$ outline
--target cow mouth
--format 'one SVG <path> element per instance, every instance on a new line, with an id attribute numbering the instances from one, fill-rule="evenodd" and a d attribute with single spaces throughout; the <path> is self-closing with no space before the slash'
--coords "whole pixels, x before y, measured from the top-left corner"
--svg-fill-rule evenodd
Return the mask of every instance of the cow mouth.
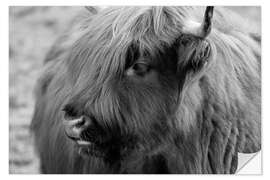
<path id="1" fill-rule="evenodd" d="M 79 155 L 86 157 L 92 156 L 93 157 L 103 158 L 105 157 L 107 153 L 106 154 L 106 149 L 105 149 L 99 145 L 96 144 L 91 142 L 80 139 L 76 141 L 76 147 L 77 145 Z"/>
<path id="2" fill-rule="evenodd" d="M 97 120 L 92 116 L 83 115 L 79 116 L 72 116 L 66 112 L 65 113 L 63 119 L 64 132 L 67 138 L 73 142 L 75 146 L 75 150 L 82 156 L 87 158 L 92 157 L 97 157 L 107 159 L 117 159 L 122 151 L 125 152 L 133 147 L 134 138 L 129 135 L 124 137 L 116 134 L 112 135 L 105 132 L 103 128 L 99 125 Z"/>
<path id="3" fill-rule="evenodd" d="M 78 154 L 84 157 L 88 157 L 92 156 L 93 157 L 97 157 L 101 158 L 105 157 L 107 153 L 106 146 L 107 145 L 103 145 L 88 141 L 89 140 L 85 140 L 82 138 L 76 138 L 71 136 L 66 132 L 65 131 L 66 136 L 75 143 L 75 147 L 77 150 Z"/>
<path id="4" fill-rule="evenodd" d="M 94 126 L 93 122 L 91 122 L 89 118 L 87 119 L 88 118 L 84 116 L 82 117 L 75 118 L 69 119 L 65 119 L 64 122 L 64 131 L 66 136 L 75 143 L 75 147 L 80 155 L 90 157 L 88 156 L 103 157 L 107 154 L 108 149 L 107 151 L 107 145 L 100 134 L 101 132 Z"/>

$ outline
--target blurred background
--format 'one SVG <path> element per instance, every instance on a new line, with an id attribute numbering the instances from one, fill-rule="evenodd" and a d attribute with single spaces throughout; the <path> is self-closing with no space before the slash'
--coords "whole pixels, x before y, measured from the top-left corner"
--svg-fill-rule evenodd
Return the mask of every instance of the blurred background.
<path id="1" fill-rule="evenodd" d="M 31 118 L 34 108 L 34 97 L 33 92 L 35 84 L 41 70 L 44 58 L 46 54 L 58 36 L 62 34 L 65 31 L 72 20 L 80 11 L 84 10 L 84 7 L 66 7 L 54 6 L 45 7 L 39 6 L 29 7 L 10 7 L 9 10 L 9 173 L 13 174 L 22 173 L 39 173 L 39 162 L 34 150 L 32 138 L 29 129 Z M 249 21 L 253 21 L 255 26 L 260 30 L 261 26 L 261 13 L 259 7 L 242 7 L 228 7 L 242 16 Z"/>

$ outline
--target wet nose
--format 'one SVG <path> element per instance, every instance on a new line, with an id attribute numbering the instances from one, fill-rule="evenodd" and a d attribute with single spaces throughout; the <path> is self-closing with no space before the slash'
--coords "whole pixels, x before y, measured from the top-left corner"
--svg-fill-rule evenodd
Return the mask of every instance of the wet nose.
<path id="1" fill-rule="evenodd" d="M 73 119 L 67 118 L 69 119 L 64 119 L 64 121 L 63 123 L 65 128 L 65 132 L 68 137 L 75 140 L 83 138 L 82 137 L 83 132 L 87 130 L 92 125 L 94 125 L 91 123 L 91 119 L 86 116 L 81 116 Z"/>

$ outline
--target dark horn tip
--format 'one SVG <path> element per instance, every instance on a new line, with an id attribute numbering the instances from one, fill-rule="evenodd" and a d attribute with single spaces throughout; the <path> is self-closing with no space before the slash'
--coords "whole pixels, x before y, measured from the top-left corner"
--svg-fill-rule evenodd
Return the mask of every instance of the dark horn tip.
<path id="1" fill-rule="evenodd" d="M 206 8 L 205 15 L 207 18 L 211 18 L 213 15 L 214 6 L 207 6 Z"/>
<path id="2" fill-rule="evenodd" d="M 89 11 L 89 12 L 93 14 L 97 14 L 98 12 L 98 8 L 94 6 L 85 6 L 85 9 Z"/>
<path id="3" fill-rule="evenodd" d="M 212 19 L 213 15 L 214 6 L 207 6 L 205 11 L 204 20 L 202 28 L 202 37 L 204 37 L 208 36 L 211 30 L 212 23 Z"/>
<path id="4" fill-rule="evenodd" d="M 207 6 L 206 8 L 210 10 L 213 10 L 214 8 L 214 6 Z"/>

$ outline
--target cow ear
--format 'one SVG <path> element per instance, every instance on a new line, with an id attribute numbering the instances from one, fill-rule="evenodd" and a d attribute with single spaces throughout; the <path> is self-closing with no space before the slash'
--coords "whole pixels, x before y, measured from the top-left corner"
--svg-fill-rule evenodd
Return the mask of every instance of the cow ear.
<path id="1" fill-rule="evenodd" d="M 100 8 L 96 6 L 85 6 L 86 10 L 90 12 L 92 14 L 97 14 L 99 12 Z"/>
<path id="2" fill-rule="evenodd" d="M 178 60 L 177 64 L 178 70 L 179 72 L 183 72 L 183 67 L 185 70 L 192 70 L 193 72 L 197 72 L 203 68 L 209 66 L 206 66 L 212 57 L 211 55 L 212 51 L 211 44 L 203 39 L 190 35 L 183 34 L 178 40 L 177 42 L 178 48 Z"/>

